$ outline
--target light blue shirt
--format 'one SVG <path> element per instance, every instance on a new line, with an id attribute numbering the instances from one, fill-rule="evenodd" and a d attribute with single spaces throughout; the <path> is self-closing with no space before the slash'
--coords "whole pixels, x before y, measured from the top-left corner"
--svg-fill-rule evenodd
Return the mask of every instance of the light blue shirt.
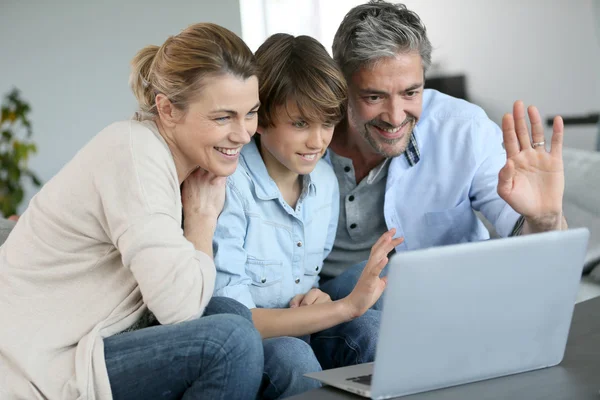
<path id="1" fill-rule="evenodd" d="M 325 160 L 320 160 L 311 174 L 303 176 L 303 190 L 294 210 L 285 202 L 276 184 L 270 177 L 258 150 L 257 143 L 253 140 L 241 150 L 240 162 L 236 172 L 228 178 L 225 204 L 217 224 L 213 242 L 214 257 L 217 273 L 214 295 L 230 297 L 251 308 L 286 308 L 295 295 L 305 293 L 317 285 L 324 260 L 332 249 L 338 221 L 339 201 L 339 192 L 337 180 L 331 167 Z"/>
<path id="2" fill-rule="evenodd" d="M 395 249 L 404 251 L 451 244 L 489 239 L 489 233 L 472 210 L 480 211 L 494 226 L 499 235 L 506 237 L 511 233 L 520 215 L 513 210 L 497 193 L 498 173 L 506 162 L 502 133 L 499 127 L 491 121 L 480 107 L 433 90 L 425 90 L 423 97 L 423 111 L 414 132 L 420 155 L 418 162 L 411 166 L 405 155 L 393 158 L 390 163 L 388 172 L 383 213 L 388 228 L 397 228 L 396 237 L 403 236 L 405 241 Z"/>

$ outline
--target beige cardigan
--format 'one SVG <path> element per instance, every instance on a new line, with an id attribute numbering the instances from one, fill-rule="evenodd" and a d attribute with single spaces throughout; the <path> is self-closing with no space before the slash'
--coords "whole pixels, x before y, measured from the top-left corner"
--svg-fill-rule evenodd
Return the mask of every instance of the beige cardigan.
<path id="1" fill-rule="evenodd" d="M 213 292 L 215 273 L 214 263 L 208 255 L 197 250 L 184 238 L 181 223 L 182 208 L 179 184 L 174 162 L 167 145 L 152 122 L 125 121 L 113 124 L 99 133 L 37 194 L 0 250 L 0 399 L 112 399 L 105 363 L 102 339 L 130 327 L 148 307 L 162 324 L 172 324 L 200 317 Z"/>

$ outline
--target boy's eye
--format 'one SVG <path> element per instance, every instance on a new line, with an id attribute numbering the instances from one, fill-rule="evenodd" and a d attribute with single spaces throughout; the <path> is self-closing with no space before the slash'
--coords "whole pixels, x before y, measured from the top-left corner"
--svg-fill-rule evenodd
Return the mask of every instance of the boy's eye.
<path id="1" fill-rule="evenodd" d="M 308 126 L 308 123 L 306 121 L 302 120 L 300 120 L 292 122 L 292 125 L 297 128 L 304 128 Z"/>
<path id="2" fill-rule="evenodd" d="M 247 117 L 250 118 L 254 118 L 252 117 L 256 116 L 257 112 L 257 110 L 254 110 L 249 112 L 248 111 Z"/>

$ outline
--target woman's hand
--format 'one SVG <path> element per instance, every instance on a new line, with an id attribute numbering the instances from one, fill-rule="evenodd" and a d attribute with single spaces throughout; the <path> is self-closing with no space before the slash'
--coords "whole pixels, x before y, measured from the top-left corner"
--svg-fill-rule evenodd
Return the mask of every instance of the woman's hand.
<path id="1" fill-rule="evenodd" d="M 203 252 L 212 257 L 212 240 L 216 227 L 218 217 L 222 210 L 224 205 L 226 188 L 226 177 L 218 177 L 211 173 L 199 168 L 186 178 L 182 185 L 182 200 L 184 219 L 184 235 L 194 246 L 198 250 Z"/>
<path id="2" fill-rule="evenodd" d="M 380 298 L 387 284 L 387 277 L 380 278 L 380 274 L 388 261 L 387 255 L 397 246 L 403 242 L 404 238 L 399 238 L 393 239 L 396 230 L 393 228 L 381 236 L 372 248 L 369 259 L 354 289 L 346 298 L 342 299 L 346 304 L 349 315 L 349 319 L 353 319 L 362 315 Z"/>
<path id="3" fill-rule="evenodd" d="M 202 168 L 198 168 L 185 179 L 182 186 L 182 198 L 183 210 L 186 220 L 197 215 L 205 217 L 213 217 L 216 219 L 222 210 L 224 205 L 226 181 L 226 177 L 218 177 Z"/>

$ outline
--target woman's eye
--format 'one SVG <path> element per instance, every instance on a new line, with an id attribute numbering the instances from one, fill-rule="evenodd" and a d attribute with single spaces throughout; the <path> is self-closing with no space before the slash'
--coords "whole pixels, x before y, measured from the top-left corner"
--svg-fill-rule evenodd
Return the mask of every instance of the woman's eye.
<path id="1" fill-rule="evenodd" d="M 229 120 L 230 118 L 229 116 L 225 116 L 223 117 L 219 117 L 214 119 L 215 121 L 220 122 L 225 122 Z"/>
<path id="2" fill-rule="evenodd" d="M 257 112 L 255 109 L 254 111 L 250 111 L 247 115 L 248 118 L 254 118 L 252 117 L 256 116 Z"/>

